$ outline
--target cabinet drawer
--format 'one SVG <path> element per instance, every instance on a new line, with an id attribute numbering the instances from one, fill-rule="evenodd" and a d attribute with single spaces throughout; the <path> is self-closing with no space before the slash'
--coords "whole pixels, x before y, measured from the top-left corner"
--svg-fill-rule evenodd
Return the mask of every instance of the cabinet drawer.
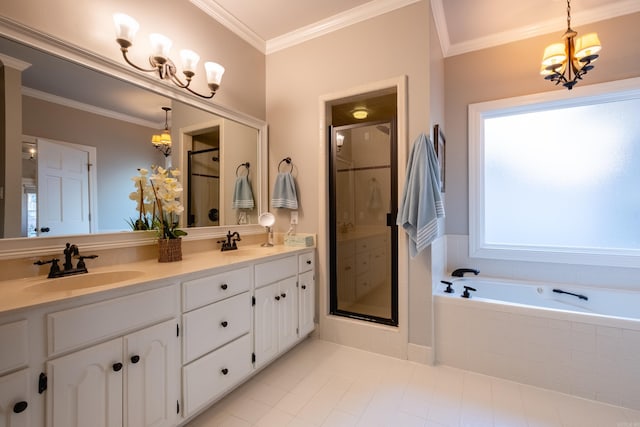
<path id="1" fill-rule="evenodd" d="M 0 374 L 24 366 L 28 365 L 28 340 L 27 319 L 0 325 L 0 343 L 2 347 L 2 351 L 0 351 Z"/>
<path id="2" fill-rule="evenodd" d="M 251 315 L 251 298 L 248 292 L 230 298 L 193 311 L 183 315 L 184 341 L 184 362 L 187 363 L 209 352 L 250 331 Z"/>
<path id="3" fill-rule="evenodd" d="M 249 290 L 251 285 L 252 276 L 251 267 L 244 268 L 230 271 L 197 279 L 183 282 L 182 286 L 183 296 L 183 306 L 185 312 L 238 294 Z"/>
<path id="4" fill-rule="evenodd" d="M 250 334 L 246 335 L 206 356 L 199 359 L 183 368 L 184 416 L 188 417 L 207 404 L 211 402 L 236 385 L 252 371 Z"/>
<path id="5" fill-rule="evenodd" d="M 285 258 L 278 259 L 260 264 L 255 265 L 255 284 L 256 288 L 296 275 L 298 271 L 298 261 L 297 256 L 293 255 Z"/>
<path id="6" fill-rule="evenodd" d="M 135 329 L 174 317 L 178 310 L 178 302 L 179 298 L 177 286 L 168 286 L 161 288 L 130 295 L 54 313 L 47 315 L 48 339 L 48 355 L 51 356 L 120 335 Z"/>
<path id="7" fill-rule="evenodd" d="M 315 257 L 313 252 L 307 252 L 298 256 L 298 270 L 300 273 L 312 270 L 315 264 Z"/>

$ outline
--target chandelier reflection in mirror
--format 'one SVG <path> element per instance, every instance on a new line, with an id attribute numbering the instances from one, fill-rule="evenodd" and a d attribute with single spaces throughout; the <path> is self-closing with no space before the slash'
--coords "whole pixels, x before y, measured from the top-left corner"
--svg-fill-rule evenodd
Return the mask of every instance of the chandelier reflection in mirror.
<path id="1" fill-rule="evenodd" d="M 172 109 L 169 107 L 161 107 L 165 112 L 165 126 L 161 133 L 153 135 L 151 141 L 155 148 L 162 152 L 166 158 L 171 154 L 171 148 L 172 142 L 169 128 L 168 123 L 168 113 Z"/>
<path id="2" fill-rule="evenodd" d="M 214 62 L 205 62 L 204 66 L 209 89 L 211 93 L 207 95 L 200 94 L 189 87 L 192 79 L 195 74 L 195 70 L 200 58 L 198 54 L 190 50 L 182 50 L 180 54 L 182 62 L 182 71 L 184 75 L 185 82 L 177 75 L 177 69 L 174 63 L 169 57 L 169 53 L 172 43 L 169 38 L 157 33 L 150 34 L 150 38 L 152 49 L 149 61 L 152 68 L 148 69 L 139 66 L 130 61 L 127 55 L 128 49 L 132 45 L 139 26 L 136 20 L 126 14 L 118 13 L 113 16 L 116 29 L 116 40 L 119 45 L 124 58 L 127 63 L 136 69 L 145 72 L 157 72 L 160 79 L 172 81 L 175 85 L 203 98 L 212 99 L 219 87 L 225 70 L 223 66 Z"/>
<path id="3" fill-rule="evenodd" d="M 564 42 L 552 44 L 546 47 L 542 61 L 540 73 L 547 80 L 553 81 L 556 85 L 561 84 L 569 90 L 590 70 L 594 68 L 593 62 L 599 57 L 598 53 L 601 49 L 600 43 L 597 33 L 590 33 L 576 39 L 577 32 L 570 28 L 571 14 L 570 0 L 567 0 L 567 30 L 563 36 Z"/>

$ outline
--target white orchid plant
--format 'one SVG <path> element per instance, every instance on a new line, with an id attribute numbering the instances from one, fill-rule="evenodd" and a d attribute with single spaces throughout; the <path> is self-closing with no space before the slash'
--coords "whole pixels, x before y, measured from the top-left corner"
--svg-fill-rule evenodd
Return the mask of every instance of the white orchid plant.
<path id="1" fill-rule="evenodd" d="M 179 169 L 165 169 L 159 166 L 151 166 L 151 176 L 149 170 L 142 168 L 138 169 L 140 175 L 132 177 L 137 191 L 131 192 L 129 198 L 137 202 L 138 219 L 128 221 L 134 230 L 145 230 L 156 229 L 159 238 L 170 239 L 175 239 L 188 234 L 177 228 L 179 216 L 185 210 L 179 199 L 183 190 L 181 183 L 176 178 L 181 175 Z"/>

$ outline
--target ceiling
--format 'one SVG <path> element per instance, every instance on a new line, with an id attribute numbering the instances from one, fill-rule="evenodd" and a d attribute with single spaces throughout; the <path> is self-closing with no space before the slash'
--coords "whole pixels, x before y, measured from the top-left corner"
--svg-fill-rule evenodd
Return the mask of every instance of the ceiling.
<path id="1" fill-rule="evenodd" d="M 353 24 L 409 5 L 420 0 L 188 0 L 207 14 L 267 54 Z M 449 56 L 555 31 L 561 34 L 566 28 L 566 1 L 561 0 L 430 0 L 444 56 Z M 98 106 L 107 114 L 116 111 L 129 120 L 152 127 L 161 127 L 164 121 L 164 112 L 159 108 L 167 103 L 166 99 L 150 92 L 143 93 L 106 76 L 94 73 L 96 79 L 89 86 L 80 84 L 84 80 L 75 77 L 77 72 L 87 72 L 84 68 L 7 40 L 0 37 L 0 52 L 33 64 L 23 75 L 25 85 L 35 89 L 86 104 Z M 573 0 L 571 5 L 574 27 L 579 31 L 582 24 L 640 11 L 640 0 Z M 101 94 L 100 99 L 94 99 L 97 92 Z"/>
<path id="2" fill-rule="evenodd" d="M 267 54 L 369 18 L 415 3 L 420 0 L 197 0 L 189 1 Z M 444 56 L 449 56 L 510 42 L 556 31 L 562 33 L 566 28 L 566 0 L 430 0 Z M 571 4 L 572 24 L 578 30 L 581 25 L 640 11 L 640 0 L 573 0 Z"/>

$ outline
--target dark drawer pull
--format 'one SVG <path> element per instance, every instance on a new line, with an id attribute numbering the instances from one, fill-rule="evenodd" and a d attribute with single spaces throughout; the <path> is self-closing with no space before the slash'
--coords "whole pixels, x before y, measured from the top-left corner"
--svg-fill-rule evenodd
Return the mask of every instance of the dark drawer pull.
<path id="1" fill-rule="evenodd" d="M 225 328 L 228 326 L 228 322 L 226 321 L 222 321 L 221 324 L 222 327 Z"/>
<path id="2" fill-rule="evenodd" d="M 115 363 L 112 365 L 113 371 L 117 372 L 121 370 L 123 368 L 123 364 L 118 362 L 119 363 Z"/>
<path id="3" fill-rule="evenodd" d="M 15 404 L 13 408 L 13 412 L 17 414 L 21 413 L 27 409 L 28 405 L 29 404 L 25 401 L 20 401 Z"/>
<path id="4" fill-rule="evenodd" d="M 140 356 L 139 355 L 135 355 L 130 358 L 132 359 L 130 359 L 133 364 L 137 364 L 139 362 L 140 358 Z"/>
<path id="5" fill-rule="evenodd" d="M 227 290 L 228 286 L 225 282 L 224 284 L 221 284 L 220 288 L 223 290 Z"/>
<path id="6" fill-rule="evenodd" d="M 229 372 L 230 371 L 226 368 L 222 368 L 224 369 L 221 369 L 221 373 L 226 376 Z"/>

